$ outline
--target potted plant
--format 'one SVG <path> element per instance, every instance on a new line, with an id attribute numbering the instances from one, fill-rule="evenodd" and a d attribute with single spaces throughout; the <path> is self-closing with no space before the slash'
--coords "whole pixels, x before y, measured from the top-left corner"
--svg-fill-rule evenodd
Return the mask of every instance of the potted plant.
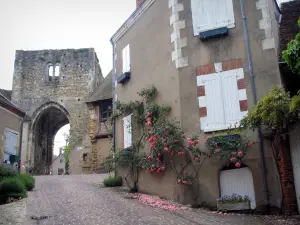
<path id="1" fill-rule="evenodd" d="M 248 210 L 251 209 L 250 206 L 250 199 L 248 195 L 243 196 L 236 194 L 232 194 L 231 196 L 227 195 L 221 196 L 221 197 L 217 199 L 217 206 L 218 210 L 222 211 L 226 210 L 227 211 L 244 210 Z"/>

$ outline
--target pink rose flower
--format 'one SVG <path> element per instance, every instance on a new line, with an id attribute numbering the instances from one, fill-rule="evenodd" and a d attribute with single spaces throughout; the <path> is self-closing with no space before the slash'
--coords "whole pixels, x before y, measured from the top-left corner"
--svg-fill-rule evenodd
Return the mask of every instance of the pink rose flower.
<path id="1" fill-rule="evenodd" d="M 218 153 L 219 151 L 219 149 L 216 149 L 215 152 Z"/>
<path id="2" fill-rule="evenodd" d="M 243 156 L 243 152 L 241 151 L 239 151 L 238 154 L 239 157 L 242 157 Z"/>
<path id="3" fill-rule="evenodd" d="M 235 165 L 237 168 L 240 168 L 241 164 L 242 163 L 236 162 Z"/>
<path id="4" fill-rule="evenodd" d="M 187 181 L 183 181 L 183 184 L 188 184 L 188 182 Z"/>
<path id="5" fill-rule="evenodd" d="M 232 161 L 230 162 L 235 162 L 236 160 L 235 156 L 234 158 L 233 156 L 230 160 Z"/>

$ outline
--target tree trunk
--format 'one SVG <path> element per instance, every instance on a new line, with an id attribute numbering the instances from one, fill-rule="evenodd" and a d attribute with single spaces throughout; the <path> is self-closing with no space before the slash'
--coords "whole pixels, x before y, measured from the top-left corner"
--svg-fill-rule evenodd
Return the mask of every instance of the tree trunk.
<path id="1" fill-rule="evenodd" d="M 285 141 L 281 136 L 276 136 L 275 147 L 277 155 L 278 166 L 280 178 L 280 180 L 282 188 L 282 212 L 285 214 L 296 214 L 297 212 L 297 203 L 295 190 L 294 183 L 293 171 L 291 158 L 289 142 L 288 137 Z"/>

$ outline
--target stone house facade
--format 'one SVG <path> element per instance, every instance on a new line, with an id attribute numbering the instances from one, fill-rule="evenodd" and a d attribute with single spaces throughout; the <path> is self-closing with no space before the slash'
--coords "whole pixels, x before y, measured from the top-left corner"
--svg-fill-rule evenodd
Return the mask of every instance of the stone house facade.
<path id="1" fill-rule="evenodd" d="M 19 161 L 20 163 L 20 156 L 21 154 L 20 147 L 21 149 L 20 142 L 22 135 L 22 127 L 25 115 L 25 113 L 10 101 L 11 92 L 4 90 L 0 89 L 0 138 L 1 136 L 0 143 L 0 166 L 12 166 L 16 167 L 20 166 Z"/>
<path id="2" fill-rule="evenodd" d="M 137 1 L 137 8 L 111 38 L 113 50 L 113 65 L 114 101 L 128 102 L 137 98 L 136 92 L 153 84 L 158 90 L 159 96 L 156 103 L 169 105 L 172 109 L 170 117 L 178 120 L 187 135 L 200 134 L 200 142 L 203 148 L 205 137 L 212 133 L 226 129 L 241 119 L 255 102 L 269 92 L 272 86 L 281 84 L 280 73 L 278 66 L 278 14 L 275 1 L 271 0 L 242 1 L 236 0 L 205 1 L 201 0 L 171 0 L 167 1 L 151 0 Z M 244 163 L 247 167 L 230 171 L 222 171 L 229 162 L 212 159 L 204 163 L 199 176 L 200 182 L 200 203 L 205 202 L 212 206 L 216 206 L 216 198 L 231 191 L 245 190 L 242 194 L 248 193 L 253 199 L 251 207 L 261 211 L 268 205 L 280 207 L 280 196 L 279 181 L 269 141 L 260 141 L 259 136 L 256 132 L 249 134 L 251 139 L 262 144 L 255 145 L 245 158 Z M 165 176 L 150 175 L 145 172 L 139 172 L 139 191 L 155 194 L 168 199 L 172 199 L 184 203 L 191 203 L 190 193 L 176 184 L 176 175 L 165 170 Z M 130 122 L 130 118 L 116 120 L 114 136 L 115 140 L 114 150 L 123 147 L 124 136 L 126 132 L 123 121 Z M 131 74 L 126 83 L 118 83 L 118 79 L 127 72 Z M 135 137 L 134 132 L 131 136 L 133 142 Z M 117 170 L 121 175 L 125 171 Z M 227 182 L 233 177 L 231 184 Z"/>

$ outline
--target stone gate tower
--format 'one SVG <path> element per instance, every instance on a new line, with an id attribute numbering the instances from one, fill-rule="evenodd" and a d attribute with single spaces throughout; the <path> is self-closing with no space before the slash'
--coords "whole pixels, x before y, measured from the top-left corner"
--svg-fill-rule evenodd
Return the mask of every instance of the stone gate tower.
<path id="1" fill-rule="evenodd" d="M 52 162 L 52 154 L 55 134 L 63 126 L 70 123 L 70 138 L 71 152 L 76 144 L 78 150 L 90 148 L 88 136 L 88 128 L 89 114 L 87 106 L 85 102 L 90 94 L 95 90 L 103 78 L 96 54 L 94 49 L 89 49 L 44 50 L 38 51 L 16 51 L 14 71 L 12 97 L 12 101 L 27 113 L 27 118 L 23 124 L 23 129 L 21 159 L 23 165 L 28 169 L 32 169 L 35 174 L 49 174 L 50 166 Z"/>

